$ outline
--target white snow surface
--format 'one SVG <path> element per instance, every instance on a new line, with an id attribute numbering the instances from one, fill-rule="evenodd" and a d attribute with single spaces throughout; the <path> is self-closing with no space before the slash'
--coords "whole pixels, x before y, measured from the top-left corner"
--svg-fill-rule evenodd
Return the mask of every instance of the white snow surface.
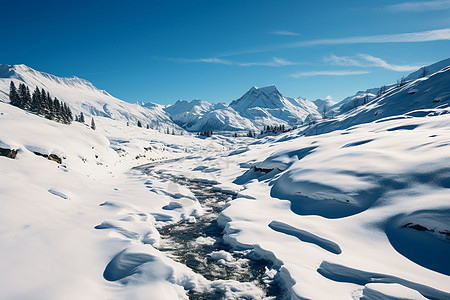
<path id="1" fill-rule="evenodd" d="M 265 275 L 280 282 L 286 299 L 450 299 L 450 266 L 448 262 L 450 226 L 450 114 L 449 101 L 450 71 L 444 67 L 435 73 L 410 81 L 402 87 L 394 87 L 382 96 L 331 120 L 327 120 L 280 135 L 259 139 L 216 136 L 209 138 L 162 134 L 155 130 L 130 126 L 109 116 L 96 117 L 97 131 L 77 122 L 66 125 L 43 119 L 0 101 L 0 148 L 18 150 L 16 159 L 0 156 L 0 261 L 1 299 L 159 299 L 187 299 L 189 289 L 199 292 L 220 291 L 226 299 L 263 299 L 262 291 L 252 284 L 226 280 L 210 281 L 158 251 L 161 239 L 157 228 L 183 220 L 194 220 L 205 212 L 190 189 L 154 175 L 159 172 L 215 183 L 214 189 L 236 195 L 220 214 L 218 222 L 224 227 L 224 240 L 237 251 L 245 251 L 271 261 L 272 265 Z M 235 263 L 228 252 L 216 251 L 209 256 L 224 266 Z M 154 173 L 146 175 L 131 167 L 165 160 L 153 167 Z M 51 154 L 61 157 L 62 164 L 45 158 Z M 198 239 L 197 244 L 212 244 L 214 239 Z M 68 86 L 66 102 L 72 100 Z M 269 89 L 266 94 L 276 94 L 275 89 Z"/>

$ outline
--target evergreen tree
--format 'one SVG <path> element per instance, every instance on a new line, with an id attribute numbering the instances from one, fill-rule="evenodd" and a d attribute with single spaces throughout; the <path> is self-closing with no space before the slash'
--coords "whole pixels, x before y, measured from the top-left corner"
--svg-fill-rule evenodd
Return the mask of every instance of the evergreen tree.
<path id="1" fill-rule="evenodd" d="M 85 121 L 84 115 L 83 112 L 81 112 L 79 118 L 79 122 L 84 123 Z"/>
<path id="2" fill-rule="evenodd" d="M 41 89 L 41 98 L 40 115 L 46 118 L 49 113 L 49 103 L 47 97 L 47 92 L 43 89 Z"/>
<path id="3" fill-rule="evenodd" d="M 29 87 L 22 83 L 19 85 L 19 89 L 17 89 L 11 80 L 10 89 L 10 93 L 9 97 L 12 105 L 13 105 L 36 114 L 43 117 L 63 123 L 68 124 L 74 119 L 71 111 L 67 104 L 61 101 L 56 98 L 52 99 L 49 93 L 43 89 L 41 91 L 37 86 L 31 97 Z M 84 120 L 84 116 L 82 116 L 83 122 Z"/>
<path id="4" fill-rule="evenodd" d="M 46 116 L 45 117 L 51 120 L 54 120 L 55 118 L 54 103 L 49 93 L 48 91 L 46 96 L 48 107 L 48 112 Z"/>
<path id="5" fill-rule="evenodd" d="M 138 127 L 142 127 L 142 124 L 140 120 L 138 120 L 137 125 Z"/>
<path id="6" fill-rule="evenodd" d="M 62 111 L 61 106 L 59 100 L 55 97 L 53 101 L 53 115 L 55 120 L 59 122 L 62 122 L 63 120 L 62 115 Z"/>
<path id="7" fill-rule="evenodd" d="M 16 106 L 23 109 L 25 106 L 25 104 L 27 96 L 27 91 L 26 87 L 22 82 L 20 85 L 19 83 L 18 96 L 18 102 Z"/>
<path id="8" fill-rule="evenodd" d="M 146 127 L 148 130 L 150 128 L 149 124 L 147 124 Z"/>
<path id="9" fill-rule="evenodd" d="M 94 123 L 94 118 L 92 118 L 91 121 L 91 129 L 95 130 L 96 128 L 95 121 Z"/>
<path id="10" fill-rule="evenodd" d="M 69 106 L 65 103 L 63 105 L 64 119 L 66 124 L 70 124 L 73 120 L 73 115 L 71 110 Z"/>
<path id="11" fill-rule="evenodd" d="M 23 103 L 23 108 L 27 110 L 30 110 L 31 106 L 32 99 L 30 91 L 27 85 L 26 88 L 25 97 Z"/>
<path id="12" fill-rule="evenodd" d="M 40 91 L 38 87 L 37 86 L 34 92 L 33 92 L 31 104 L 30 111 L 35 113 L 39 115 L 40 114 L 41 104 L 41 95 Z"/>
<path id="13" fill-rule="evenodd" d="M 10 91 L 9 95 L 10 103 L 11 105 L 18 106 L 19 100 L 19 96 L 17 90 L 13 81 L 11 81 L 10 86 Z"/>
<path id="14" fill-rule="evenodd" d="M 423 67 L 422 70 L 421 78 L 422 77 L 426 77 L 428 73 L 427 69 L 425 68 L 427 67 Z"/>

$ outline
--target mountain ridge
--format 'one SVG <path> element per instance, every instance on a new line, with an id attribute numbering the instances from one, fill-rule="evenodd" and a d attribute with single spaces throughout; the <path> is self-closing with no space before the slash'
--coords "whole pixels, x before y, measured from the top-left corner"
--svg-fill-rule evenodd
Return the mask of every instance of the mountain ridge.
<path id="1" fill-rule="evenodd" d="M 163 105 L 151 102 L 145 103 L 129 103 L 114 97 L 106 91 L 96 87 L 89 81 L 76 76 L 66 77 L 60 77 L 36 70 L 23 64 L 13 65 L 1 64 L 0 69 L 0 101 L 9 103 L 9 83 L 13 80 L 16 84 L 25 83 L 32 91 L 35 86 L 48 90 L 51 95 L 67 103 L 75 113 L 83 112 L 86 116 L 95 117 L 103 117 L 137 124 L 139 120 L 144 126 L 148 124 L 151 128 L 167 130 L 167 128 L 195 132 L 208 130 L 221 131 L 232 131 L 259 130 L 268 126 L 294 126 L 320 119 L 324 116 L 328 119 L 344 114 L 375 99 L 380 93 L 380 89 L 391 90 L 396 84 L 360 91 L 336 103 L 328 99 L 319 99 L 312 101 L 300 97 L 296 98 L 284 97 L 275 85 L 260 87 L 253 86 L 239 98 L 228 103 L 210 103 L 204 100 L 196 99 L 190 101 L 180 100 L 170 105 Z M 422 78 L 427 78 L 444 67 L 450 65 L 450 57 L 430 65 L 423 67 L 404 78 L 405 82 L 409 82 Z"/>

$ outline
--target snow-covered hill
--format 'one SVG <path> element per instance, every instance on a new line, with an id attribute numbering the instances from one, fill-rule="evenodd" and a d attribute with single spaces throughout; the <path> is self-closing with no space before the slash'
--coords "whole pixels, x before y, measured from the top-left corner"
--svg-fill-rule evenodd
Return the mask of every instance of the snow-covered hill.
<path id="1" fill-rule="evenodd" d="M 313 134 L 324 133 L 348 128 L 355 125 L 367 123 L 380 119 L 389 117 L 400 118 L 408 118 L 420 116 L 430 116 L 442 113 L 442 109 L 449 107 L 450 103 L 450 60 L 446 60 L 449 65 L 441 64 L 445 66 L 433 74 L 413 80 L 407 81 L 400 85 L 392 85 L 382 94 L 378 96 L 373 95 L 367 99 L 365 103 L 361 98 L 359 104 L 353 107 L 346 112 L 337 116 L 332 119 L 325 120 L 306 130 L 306 134 Z"/>
<path id="2" fill-rule="evenodd" d="M 214 135 L 210 138 L 188 135 L 176 136 L 125 124 L 122 119 L 100 116 L 96 118 L 97 130 L 77 122 L 67 125 L 45 119 L 0 101 L 0 275 L 2 299 L 147 299 L 166 300 L 195 298 L 248 299 L 267 299 L 266 292 L 256 281 L 238 280 L 230 270 L 248 270 L 251 258 L 264 283 L 275 284 L 275 295 L 280 299 L 450 299 L 450 265 L 448 261 L 450 229 L 450 89 L 450 67 L 445 66 L 435 72 L 390 88 L 383 94 L 330 120 L 320 120 L 314 125 L 305 125 L 286 133 L 259 139 Z M 227 106 L 209 110 L 208 104 L 199 102 L 190 107 L 203 106 L 198 123 L 216 118 L 215 124 L 233 124 Z M 186 240 L 192 255 L 181 258 L 168 252 L 174 245 L 163 230 L 175 227 L 180 239 Z M 75 81 L 39 78 L 47 90 L 75 91 Z M 215 201 L 212 191 L 226 192 L 216 203 L 218 216 L 207 215 L 208 205 Z M 274 98 L 262 96 L 265 111 L 279 107 Z M 22 82 L 18 72 L 8 68 L 1 77 Z M 132 167 L 161 160 L 165 162 L 148 166 L 146 174 Z M 211 268 L 207 278 L 195 266 L 205 263 Z M 221 244 L 226 250 L 206 252 L 207 247 Z M 250 102 L 237 105 L 244 111 L 255 109 Z M 193 238 L 193 232 L 206 225 L 199 238 Z M 88 84 L 80 80 L 80 90 L 88 90 Z M 218 280 L 217 274 L 225 270 L 226 278 Z"/>
<path id="3" fill-rule="evenodd" d="M 398 84 L 392 83 L 386 85 L 382 87 L 371 88 L 364 91 L 359 91 L 353 95 L 349 96 L 330 107 L 327 111 L 327 117 L 333 117 L 345 113 L 359 106 L 361 106 L 367 103 L 378 95 L 379 95 L 381 89 L 387 91 L 395 87 Z M 413 81 L 417 79 L 424 78 L 433 74 L 437 72 L 450 65 L 450 58 L 448 58 L 430 65 L 423 67 L 403 78 L 403 80 L 405 83 Z"/>
<path id="4" fill-rule="evenodd" d="M 25 65 L 0 65 L 0 101 L 9 102 L 9 86 L 11 80 L 15 82 L 16 86 L 20 83 L 24 83 L 32 91 L 37 87 L 49 91 L 52 97 L 56 97 L 69 105 L 75 113 L 83 112 L 87 116 L 99 116 L 136 124 L 139 120 L 144 126 L 148 123 L 151 128 L 174 128 L 181 130 L 178 126 L 174 124 L 164 111 L 162 105 L 156 104 L 149 104 L 145 107 L 138 104 L 133 104 L 117 99 L 105 91 L 97 88 L 89 81 L 76 77 L 59 77 L 42 72 L 37 71 Z"/>

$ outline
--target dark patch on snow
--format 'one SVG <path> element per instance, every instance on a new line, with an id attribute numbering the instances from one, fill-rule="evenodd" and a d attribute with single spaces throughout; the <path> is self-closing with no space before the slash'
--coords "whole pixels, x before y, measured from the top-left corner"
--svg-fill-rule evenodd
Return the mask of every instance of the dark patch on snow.
<path id="1" fill-rule="evenodd" d="M 0 156 L 3 156 L 8 158 L 15 159 L 17 154 L 19 150 L 15 149 L 11 149 L 1 148 L 0 146 Z"/>
<path id="2" fill-rule="evenodd" d="M 40 156 L 47 158 L 47 159 L 58 163 L 59 164 L 63 163 L 62 162 L 62 159 L 58 156 L 55 154 L 48 154 L 50 155 L 40 153 L 38 152 L 33 152 L 35 155 Z"/>
<path id="3" fill-rule="evenodd" d="M 339 282 L 345 282 L 352 283 L 363 286 L 369 283 L 377 282 L 378 283 L 396 283 L 417 291 L 425 297 L 429 299 L 437 300 L 440 299 L 450 299 L 450 294 L 425 285 L 410 281 L 394 276 L 385 274 L 368 272 L 355 269 L 341 265 L 323 261 L 317 270 L 317 272 L 326 278 Z"/>
<path id="4" fill-rule="evenodd" d="M 353 147 L 362 145 L 370 142 L 374 140 L 372 139 L 367 139 L 369 140 L 365 140 L 349 143 L 341 147 L 344 148 Z"/>
<path id="5" fill-rule="evenodd" d="M 275 231 L 296 237 L 301 241 L 314 244 L 320 247 L 325 250 L 335 254 L 341 254 L 342 252 L 338 244 L 334 242 L 318 236 L 307 231 L 299 229 L 285 223 L 277 221 L 272 221 L 268 226 Z"/>
<path id="6" fill-rule="evenodd" d="M 403 125 L 405 126 L 400 126 L 392 128 L 387 129 L 387 131 L 391 131 L 404 130 L 413 130 L 419 126 L 420 125 Z"/>
<path id="7" fill-rule="evenodd" d="M 115 281 L 120 280 L 124 278 L 139 272 L 138 267 L 145 263 L 149 262 L 154 261 L 154 257 L 151 255 L 143 253 L 126 253 L 126 249 L 117 254 L 108 264 L 104 271 L 103 276 L 106 280 L 111 281 Z"/>
<path id="8" fill-rule="evenodd" d="M 450 209 L 444 209 L 442 210 L 435 210 L 419 211 L 406 215 L 399 215 L 392 218 L 384 225 L 387 237 L 395 250 L 402 255 L 417 264 L 426 268 L 446 275 L 450 275 L 450 266 L 447 262 L 450 251 L 449 232 Z"/>

